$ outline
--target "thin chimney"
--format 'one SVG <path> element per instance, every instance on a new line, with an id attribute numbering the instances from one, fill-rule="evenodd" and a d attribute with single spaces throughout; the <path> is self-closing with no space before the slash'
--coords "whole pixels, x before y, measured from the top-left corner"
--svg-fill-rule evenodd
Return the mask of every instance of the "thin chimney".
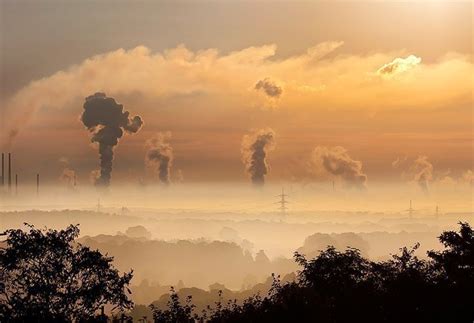
<path id="1" fill-rule="evenodd" d="M 11 153 L 8 153 L 8 188 L 10 192 L 11 190 L 12 181 L 11 174 Z"/>
<path id="2" fill-rule="evenodd" d="M 5 182 L 4 178 L 5 180 L 4 164 L 5 160 L 4 162 L 4 153 L 2 153 L 2 170 L 1 177 L 2 175 L 1 179 L 1 183 L 2 187 L 4 186 Z"/>
<path id="3" fill-rule="evenodd" d="M 37 190 L 35 191 L 37 191 L 37 195 L 39 195 L 39 191 L 40 179 L 40 174 L 37 174 L 36 178 L 37 180 L 37 188 L 36 186 Z"/>
<path id="4" fill-rule="evenodd" d="M 15 174 L 15 195 L 19 194 L 18 193 L 18 174 Z"/>

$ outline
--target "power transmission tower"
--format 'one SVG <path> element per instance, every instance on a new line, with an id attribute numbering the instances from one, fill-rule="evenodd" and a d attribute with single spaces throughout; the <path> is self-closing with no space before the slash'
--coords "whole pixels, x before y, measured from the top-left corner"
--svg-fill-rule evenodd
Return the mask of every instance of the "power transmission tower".
<path id="1" fill-rule="evenodd" d="M 277 202 L 276 203 L 280 205 L 279 210 L 280 210 L 280 214 L 281 214 L 283 218 L 287 213 L 286 213 L 288 209 L 286 205 L 287 204 L 289 203 L 286 198 L 289 196 L 284 193 L 284 188 L 282 188 L 282 190 L 281 194 L 276 196 L 277 197 L 281 199 Z"/>

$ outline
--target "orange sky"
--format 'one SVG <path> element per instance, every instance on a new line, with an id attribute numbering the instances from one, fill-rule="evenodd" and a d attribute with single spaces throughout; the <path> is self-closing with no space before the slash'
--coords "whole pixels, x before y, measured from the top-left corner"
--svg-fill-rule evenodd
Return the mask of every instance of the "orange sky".
<path id="1" fill-rule="evenodd" d="M 432 166 L 429 182 L 440 181 L 448 177 L 455 181 L 465 181 L 473 167 L 473 116 L 472 7 L 468 4 L 427 3 L 382 4 L 352 3 L 350 12 L 338 3 L 306 5 L 279 4 L 270 9 L 272 16 L 261 16 L 254 33 L 247 30 L 249 4 L 232 3 L 227 6 L 209 6 L 235 22 L 235 30 L 215 17 L 204 23 L 209 29 L 205 38 L 202 29 L 190 29 L 205 12 L 194 12 L 184 4 L 182 8 L 165 7 L 175 13 L 179 23 L 168 21 L 157 13 L 156 25 L 171 31 L 175 43 L 163 48 L 149 38 L 154 26 L 145 12 L 133 12 L 132 16 L 142 14 L 145 21 L 137 24 L 148 28 L 128 30 L 122 43 L 108 32 L 106 27 L 120 20 L 123 8 L 110 9 L 110 17 L 98 22 L 98 34 L 104 35 L 99 44 L 83 37 L 88 27 L 72 19 L 74 28 L 66 27 L 68 35 L 37 33 L 51 48 L 31 45 L 32 57 L 25 56 L 22 41 L 4 37 L 3 48 L 17 48 L 25 66 L 20 68 L 13 52 L 8 52 L 2 61 L 2 146 L 14 152 L 18 169 L 25 173 L 41 171 L 49 181 L 56 181 L 64 165 L 57 161 L 63 157 L 85 182 L 98 163 L 97 151 L 90 142 L 90 135 L 79 120 L 85 97 L 98 91 L 107 93 L 134 115 L 141 115 L 146 123 L 138 134 L 124 136 L 115 151 L 113 179 L 133 181 L 145 176 L 145 142 L 157 132 L 170 131 L 174 157 L 172 180 L 177 180 L 178 169 L 185 181 L 242 181 L 247 179 L 241 159 L 241 144 L 243 136 L 254 130 L 269 127 L 275 131 L 276 148 L 268 154 L 269 180 L 319 181 L 327 179 L 316 172 L 313 152 L 316 147 L 344 147 L 349 161 L 359 161 L 368 181 L 415 181 L 417 156 L 426 156 Z M 25 20 L 24 32 L 39 18 L 26 22 L 31 5 L 19 11 L 6 2 L 4 9 L 17 16 L 17 21 Z M 77 37 L 81 48 L 73 54 L 69 49 L 57 50 L 63 44 L 66 48 L 70 37 Z M 66 17 L 76 18 L 83 8 L 58 7 Z M 41 67 L 27 68 L 46 52 L 51 59 Z M 315 25 L 310 13 L 315 17 L 330 16 L 327 26 Z M 293 33 L 285 33 L 278 18 L 284 18 L 285 9 L 289 13 L 284 22 Z M 394 168 L 391 163 L 398 158 L 407 158 L 406 166 Z M 8 142 L 11 125 L 20 131 L 14 141 Z M 211 28 L 221 23 L 227 38 Z M 58 28 L 65 23 L 60 17 L 55 17 Z M 39 10 L 39 17 L 48 18 L 48 13 Z M 5 27 L 13 30 L 14 24 L 7 20 Z M 260 2 L 253 9 L 264 12 Z M 267 88 L 255 86 L 260 80 Z M 193 32 L 203 45 L 196 44 Z M 170 44 L 170 39 L 162 39 L 163 44 Z M 55 59 L 65 64 L 56 66 Z"/>

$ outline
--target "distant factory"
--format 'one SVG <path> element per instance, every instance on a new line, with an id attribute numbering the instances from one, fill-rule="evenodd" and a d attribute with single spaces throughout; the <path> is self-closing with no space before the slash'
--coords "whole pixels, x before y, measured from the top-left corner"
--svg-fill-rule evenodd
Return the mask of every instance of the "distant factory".
<path id="1" fill-rule="evenodd" d="M 14 193 L 13 192 L 12 183 L 13 185 L 12 178 L 12 153 L 3 153 L 1 155 L 1 191 L 6 191 L 10 194 Z M 40 174 L 36 174 L 36 191 L 39 196 L 40 190 Z M 19 177 L 17 173 L 15 173 L 15 188 L 14 190 L 16 196 L 18 193 Z M 7 171 L 7 175 L 5 172 L 5 159 L 6 155 L 7 154 L 8 160 Z M 6 185 L 6 189 L 5 188 Z"/>

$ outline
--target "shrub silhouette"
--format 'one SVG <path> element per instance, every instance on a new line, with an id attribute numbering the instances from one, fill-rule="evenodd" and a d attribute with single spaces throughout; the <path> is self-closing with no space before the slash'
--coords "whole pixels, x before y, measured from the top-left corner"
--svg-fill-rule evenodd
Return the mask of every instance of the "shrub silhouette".
<path id="1" fill-rule="evenodd" d="M 223 305 L 221 300 L 201 315 L 194 314 L 190 300 L 183 306 L 175 292 L 171 294 L 170 310 L 185 314 L 180 322 L 308 322 L 472 322 L 474 317 L 474 236 L 472 228 L 466 223 L 460 223 L 460 232 L 446 231 L 438 239 L 444 244 L 445 250 L 439 252 L 429 251 L 427 260 L 418 259 L 414 254 L 418 246 L 400 249 L 400 254 L 392 256 L 390 260 L 382 262 L 373 262 L 361 256 L 359 250 L 350 248 L 341 252 L 330 246 L 313 259 L 307 260 L 303 254 L 295 253 L 294 260 L 303 268 L 298 272 L 297 281 L 282 283 L 278 276 L 273 276 L 273 285 L 267 297 L 254 296 L 247 299 L 241 305 L 232 300 Z M 155 310 L 155 322 L 175 322 L 160 314 L 164 311 Z"/>
<path id="2" fill-rule="evenodd" d="M 97 312 L 102 306 L 109 304 L 115 309 L 125 310 L 131 308 L 133 304 L 127 295 L 129 285 L 132 275 L 131 271 L 122 275 L 112 266 L 113 258 L 102 255 L 99 251 L 74 243 L 79 234 L 79 230 L 77 226 L 72 225 L 63 230 L 39 230 L 30 225 L 28 232 L 20 229 L 4 231 L 6 238 L 0 251 L 0 321 L 5 322 L 13 321 L 32 322 L 56 322 L 87 321 L 104 319 L 104 315 L 96 316 Z"/>
<path id="3" fill-rule="evenodd" d="M 153 316 L 154 322 L 161 323 L 171 322 L 180 323 L 193 323 L 196 317 L 192 314 L 195 306 L 191 303 L 193 298 L 190 296 L 187 297 L 184 306 L 180 302 L 179 297 L 172 286 L 170 293 L 170 299 L 168 302 L 168 310 L 161 310 L 151 305 L 150 306 L 153 312 Z"/>

